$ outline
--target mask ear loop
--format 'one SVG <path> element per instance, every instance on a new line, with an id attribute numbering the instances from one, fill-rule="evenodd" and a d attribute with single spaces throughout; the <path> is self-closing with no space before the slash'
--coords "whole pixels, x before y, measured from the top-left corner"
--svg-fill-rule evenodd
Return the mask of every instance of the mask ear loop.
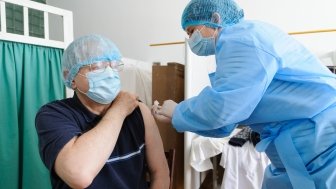
<path id="1" fill-rule="evenodd" d="M 221 21 L 219 13 L 215 12 L 212 14 L 211 21 L 211 23 L 219 24 Z M 216 28 L 214 33 L 213 36 L 213 38 L 218 31 L 218 28 Z M 207 26 L 203 25 L 204 26 L 200 29 L 199 30 L 200 32 Z"/>
<path id="2" fill-rule="evenodd" d="M 207 26 L 203 25 L 201 29 L 197 30 L 200 32 Z"/>
<path id="3" fill-rule="evenodd" d="M 88 93 L 86 93 L 81 90 L 80 90 L 78 86 L 76 86 L 75 90 L 77 90 L 81 93 L 86 95 Z M 84 75 L 78 72 L 77 74 L 82 77 L 85 77 L 88 82 L 89 82 L 87 77 Z"/>
<path id="4" fill-rule="evenodd" d="M 216 12 L 212 14 L 211 21 L 213 23 L 218 24 L 222 21 L 221 20 L 219 13 Z M 217 28 L 216 26 L 215 31 L 212 36 L 212 37 L 216 37 L 215 36 L 218 31 L 218 26 Z M 200 32 L 207 26 L 203 25 L 201 29 L 199 29 L 199 33 Z"/>

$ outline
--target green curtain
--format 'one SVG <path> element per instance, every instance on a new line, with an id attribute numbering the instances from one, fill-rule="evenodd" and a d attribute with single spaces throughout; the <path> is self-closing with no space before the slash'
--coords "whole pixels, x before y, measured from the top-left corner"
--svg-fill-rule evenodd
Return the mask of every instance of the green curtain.
<path id="1" fill-rule="evenodd" d="M 41 106 L 46 103 L 56 99 L 61 99 L 65 97 L 65 88 L 62 82 L 61 75 L 61 58 L 63 51 L 62 49 L 52 48 L 6 41 L 0 41 L 0 118 L 0 188 L 9 189 L 46 189 L 51 188 L 49 174 L 41 160 L 39 155 L 37 135 L 34 122 L 36 113 Z"/>

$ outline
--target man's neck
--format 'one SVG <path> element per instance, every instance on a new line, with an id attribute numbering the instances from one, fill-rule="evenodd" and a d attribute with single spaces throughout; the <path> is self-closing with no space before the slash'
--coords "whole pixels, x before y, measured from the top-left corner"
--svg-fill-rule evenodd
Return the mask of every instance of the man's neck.
<path id="1" fill-rule="evenodd" d="M 92 100 L 84 94 L 80 93 L 82 92 L 75 91 L 78 98 L 85 107 L 91 112 L 97 115 L 104 115 L 107 110 L 110 106 L 112 104 L 101 104 L 96 102 Z"/>

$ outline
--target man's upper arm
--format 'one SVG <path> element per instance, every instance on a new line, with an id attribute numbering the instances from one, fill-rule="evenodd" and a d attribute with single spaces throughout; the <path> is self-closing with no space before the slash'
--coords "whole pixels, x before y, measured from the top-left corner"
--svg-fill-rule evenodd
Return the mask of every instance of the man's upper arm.
<path id="1" fill-rule="evenodd" d="M 37 114 L 35 120 L 35 124 L 38 136 L 39 142 L 39 147 L 40 155 L 42 160 L 49 170 L 52 170 L 54 163 L 59 152 L 64 146 L 64 145 L 74 137 L 80 134 L 80 131 L 68 117 L 64 115 L 65 112 L 56 111 L 48 107 L 43 107 Z"/>
<path id="2" fill-rule="evenodd" d="M 140 107 L 144 121 L 145 129 L 145 136 L 146 152 L 147 160 L 149 167 L 150 171 L 156 169 L 163 169 L 168 166 L 167 165 L 164 153 L 164 150 L 162 140 L 156 123 L 149 109 L 145 104 L 141 103 L 140 102 Z"/>

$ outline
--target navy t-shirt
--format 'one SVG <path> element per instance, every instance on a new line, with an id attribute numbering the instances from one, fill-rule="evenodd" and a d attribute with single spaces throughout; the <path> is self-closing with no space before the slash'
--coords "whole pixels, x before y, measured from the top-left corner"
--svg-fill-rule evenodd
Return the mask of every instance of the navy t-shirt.
<path id="1" fill-rule="evenodd" d="M 42 106 L 36 116 L 35 123 L 39 141 L 39 146 L 41 158 L 44 163 L 50 172 L 52 185 L 54 189 L 67 189 L 71 188 L 56 175 L 54 168 L 54 164 L 58 154 L 65 144 L 75 136 L 79 136 L 92 128 L 100 121 L 101 117 L 92 113 L 81 103 L 76 95 L 73 96 L 75 97 L 52 102 Z M 115 147 L 112 153 L 102 169 L 88 188 L 93 189 L 143 189 L 147 188 L 145 176 L 146 169 L 145 148 L 145 137 L 144 123 L 140 109 L 138 107 L 125 119 Z"/>

